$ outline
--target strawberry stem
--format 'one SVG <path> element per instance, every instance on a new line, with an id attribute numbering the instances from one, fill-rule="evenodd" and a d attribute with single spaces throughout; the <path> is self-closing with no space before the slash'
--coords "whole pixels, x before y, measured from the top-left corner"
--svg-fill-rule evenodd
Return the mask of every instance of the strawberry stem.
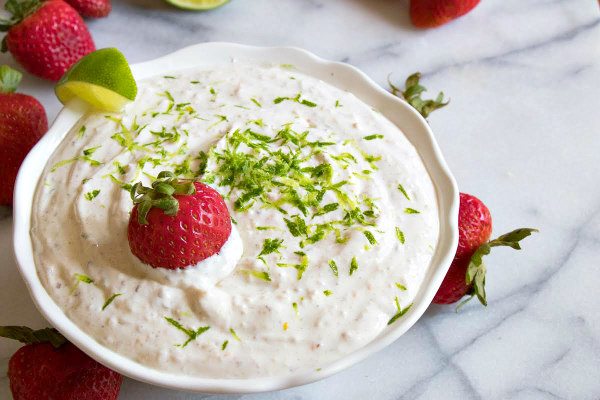
<path id="1" fill-rule="evenodd" d="M 10 93 L 15 92 L 22 78 L 22 74 L 17 70 L 13 69 L 6 65 L 2 65 L 0 68 L 0 93 Z"/>
<path id="2" fill-rule="evenodd" d="M 38 330 L 34 330 L 30 328 L 22 326 L 0 326 L 0 337 L 3 337 L 16 340 L 22 343 L 30 344 L 41 343 L 51 343 L 53 347 L 58 348 L 67 342 L 67 339 L 55 329 L 51 328 L 46 328 Z"/>
<path id="3" fill-rule="evenodd" d="M 143 225 L 148 224 L 147 217 L 148 212 L 154 207 L 161 209 L 167 215 L 173 216 L 177 214 L 179 207 L 179 202 L 173 195 L 190 195 L 195 193 L 195 187 L 193 181 L 177 179 L 174 173 L 169 171 L 163 171 L 158 174 L 157 178 L 150 187 L 143 186 L 141 182 L 136 183 L 131 189 L 130 193 L 134 204 L 138 206 L 138 224 Z"/>
<path id="4" fill-rule="evenodd" d="M 388 82 L 392 94 L 403 99 L 425 118 L 427 118 L 431 112 L 446 106 L 450 102 L 448 101 L 444 102 L 444 96 L 443 91 L 439 93 L 435 100 L 431 99 L 424 100 L 421 96 L 427 89 L 420 84 L 421 73 L 417 72 L 408 77 L 405 82 L 405 91 L 402 90 L 391 82 L 388 75 Z"/>
<path id="5" fill-rule="evenodd" d="M 486 269 L 483 260 L 483 256 L 490 254 L 492 247 L 506 246 L 517 250 L 521 249 L 519 242 L 539 230 L 530 228 L 520 228 L 503 235 L 480 246 L 472 255 L 465 277 L 466 284 L 473 287 L 468 295 L 472 296 L 458 305 L 457 310 L 474 296 L 485 306 L 487 306 L 487 302 L 485 288 L 485 279 Z"/>

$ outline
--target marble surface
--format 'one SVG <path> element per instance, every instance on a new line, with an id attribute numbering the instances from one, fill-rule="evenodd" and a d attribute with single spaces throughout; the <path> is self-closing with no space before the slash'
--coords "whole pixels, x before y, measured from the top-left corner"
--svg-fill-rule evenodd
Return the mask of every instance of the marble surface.
<path id="1" fill-rule="evenodd" d="M 462 191 L 476 194 L 487 203 L 494 217 L 495 235 L 520 226 L 539 227 L 542 233 L 525 241 L 523 252 L 499 249 L 488 258 L 488 305 L 487 309 L 472 301 L 458 313 L 451 307 L 432 306 L 409 332 L 384 351 L 329 379 L 302 387 L 265 394 L 241 396 L 210 396 L 171 391 L 128 380 L 123 384 L 121 399 L 446 399 L 600 399 L 600 216 L 600 98 L 600 11 L 596 0 L 485 0 L 468 16 L 436 30 L 420 31 L 411 28 L 407 13 L 408 1 L 371 0 L 236 0 L 214 12 L 199 14 L 173 10 L 158 0 L 116 0 L 110 18 L 88 22 L 98 47 L 118 46 L 133 63 L 150 59 L 187 45 L 205 41 L 231 41 L 257 45 L 291 45 L 303 47 L 324 57 L 354 64 L 384 86 L 389 72 L 397 82 L 416 70 L 424 72 L 424 83 L 432 92 L 442 90 L 451 98 L 450 106 L 433 114 L 429 120 Z M 0 209 L 0 324 L 46 325 L 30 301 L 12 258 L 10 209 Z M 21 89 L 40 98 L 52 120 L 59 108 L 50 84 L 27 76 Z M 0 398 L 10 398 L 6 376 L 7 359 L 19 345 L 0 340 Z M 9 56 L 0 54 L 0 63 L 13 63 Z"/>

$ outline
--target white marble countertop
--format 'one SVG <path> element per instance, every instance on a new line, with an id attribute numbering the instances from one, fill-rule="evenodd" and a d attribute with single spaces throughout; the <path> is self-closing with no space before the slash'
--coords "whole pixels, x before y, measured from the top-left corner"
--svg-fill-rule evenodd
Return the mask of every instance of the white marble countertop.
<path id="1" fill-rule="evenodd" d="M 216 11 L 202 14 L 177 11 L 156 0 L 113 0 L 114 8 L 109 18 L 88 23 L 98 47 L 118 46 L 132 62 L 148 60 L 187 45 L 205 41 L 230 41 L 258 45 L 292 45 L 305 48 L 323 57 L 354 64 L 384 86 L 388 73 L 398 82 L 417 69 L 434 96 L 441 89 L 452 99 L 449 106 L 431 115 L 430 123 L 462 191 L 476 194 L 488 204 L 494 218 L 495 235 L 520 226 L 540 227 L 541 233 L 525 241 L 522 253 L 499 249 L 488 260 L 488 308 L 472 302 L 456 314 L 453 307 L 433 306 L 408 333 L 382 352 L 333 377 L 307 386 L 267 394 L 242 396 L 213 396 L 174 392 L 127 380 L 123 384 L 121 399 L 420 399 L 600 399 L 600 170 L 600 11 L 596 0 L 485 0 L 465 18 L 435 30 L 419 31 L 412 28 L 407 15 L 408 1 L 376 0 L 237 0 Z M 0 209 L 0 324 L 46 325 L 28 297 L 12 257 L 10 209 Z M 59 109 L 50 84 L 27 76 L 21 90 L 37 96 L 46 107 L 51 121 Z M 0 340 L 0 398 L 10 398 L 6 376 L 7 360 L 18 345 Z M 8 55 L 0 55 L 0 64 L 13 62 Z"/>

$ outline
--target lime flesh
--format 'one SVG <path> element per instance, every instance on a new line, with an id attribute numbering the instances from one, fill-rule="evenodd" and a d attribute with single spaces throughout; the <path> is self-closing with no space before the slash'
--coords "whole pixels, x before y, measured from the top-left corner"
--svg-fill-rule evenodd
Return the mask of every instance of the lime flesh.
<path id="1" fill-rule="evenodd" d="M 120 51 L 114 48 L 107 48 L 95 51 L 85 56 L 68 70 L 55 87 L 55 93 L 60 101 L 65 104 L 75 97 L 82 99 L 95 108 L 103 111 L 118 112 L 129 102 L 134 100 L 137 94 L 137 86 L 126 59 Z"/>
<path id="2" fill-rule="evenodd" d="M 230 0 L 167 0 L 167 2 L 179 8 L 190 10 L 208 10 L 216 8 L 222 6 Z"/>

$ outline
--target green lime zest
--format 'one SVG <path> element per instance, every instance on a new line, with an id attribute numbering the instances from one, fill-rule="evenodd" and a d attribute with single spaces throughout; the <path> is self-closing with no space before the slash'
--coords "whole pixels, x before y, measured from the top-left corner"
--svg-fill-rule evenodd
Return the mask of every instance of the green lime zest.
<path id="1" fill-rule="evenodd" d="M 197 329 L 192 329 L 184 327 L 181 323 L 174 319 L 169 317 L 165 317 L 165 320 L 170 324 L 187 335 L 188 339 L 183 343 L 175 346 L 183 348 L 187 346 L 190 342 L 195 340 L 201 335 L 211 328 L 208 326 L 204 326 Z"/>

